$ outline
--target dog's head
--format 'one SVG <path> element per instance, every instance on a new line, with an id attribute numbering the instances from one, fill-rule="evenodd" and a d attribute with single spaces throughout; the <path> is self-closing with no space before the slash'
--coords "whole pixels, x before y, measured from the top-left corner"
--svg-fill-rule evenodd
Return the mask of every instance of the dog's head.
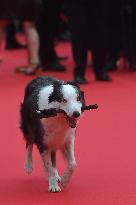
<path id="1" fill-rule="evenodd" d="M 76 123 L 82 113 L 82 108 L 85 103 L 84 96 L 83 92 L 80 89 L 80 88 L 75 82 L 69 81 L 66 83 L 65 83 L 61 81 L 57 81 L 53 83 L 54 84 L 46 87 L 41 90 L 39 96 L 39 108 L 40 110 L 47 109 L 55 108 L 57 110 L 61 110 L 66 118 L 69 124 L 69 126 L 73 128 L 76 127 Z"/>

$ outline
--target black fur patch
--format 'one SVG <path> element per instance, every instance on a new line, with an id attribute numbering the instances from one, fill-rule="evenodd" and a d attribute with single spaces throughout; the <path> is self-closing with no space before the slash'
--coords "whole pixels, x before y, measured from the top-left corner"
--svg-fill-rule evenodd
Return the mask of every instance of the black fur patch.
<path id="1" fill-rule="evenodd" d="M 79 84 L 78 84 L 74 81 L 68 81 L 66 84 L 72 85 L 78 88 L 79 90 L 80 88 Z"/>
<path id="2" fill-rule="evenodd" d="M 41 120 L 36 119 L 31 116 L 31 114 L 28 104 L 25 104 L 25 103 L 21 105 L 21 127 L 20 127 L 24 135 L 24 137 L 27 143 L 30 144 L 36 144 L 38 149 L 39 149 L 40 153 L 41 153 L 47 149 L 47 147 L 43 144 L 42 140 L 45 133 L 45 132 L 40 121 Z"/>
<path id="3" fill-rule="evenodd" d="M 85 104 L 84 92 L 80 90 L 80 86 L 74 81 L 68 81 L 67 84 L 71 85 L 76 89 L 77 97 L 77 101 L 79 101 L 83 104 Z"/>
<path id="4" fill-rule="evenodd" d="M 61 89 L 62 83 L 61 81 L 55 81 L 53 85 L 53 92 L 49 97 L 49 103 L 54 102 L 52 101 L 62 102 L 63 97 Z"/>

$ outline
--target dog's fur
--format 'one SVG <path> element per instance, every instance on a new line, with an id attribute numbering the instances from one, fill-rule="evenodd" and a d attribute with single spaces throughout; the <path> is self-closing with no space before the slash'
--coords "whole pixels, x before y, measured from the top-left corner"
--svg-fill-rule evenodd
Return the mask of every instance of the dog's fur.
<path id="1" fill-rule="evenodd" d="M 61 182 L 62 186 L 66 186 L 70 179 L 76 166 L 76 162 L 74 154 L 74 144 L 76 128 L 77 123 L 82 113 L 81 109 L 84 103 L 85 105 L 83 92 L 82 92 L 77 84 L 73 82 L 69 82 L 65 83 L 63 81 L 50 77 L 39 77 L 30 82 L 27 86 L 25 90 L 24 102 L 21 105 L 21 123 L 20 127 L 24 135 L 26 142 L 26 155 L 25 168 L 27 173 L 31 173 L 33 170 L 33 165 L 32 154 L 33 144 L 35 144 L 40 152 L 44 167 L 44 169 L 47 174 L 49 182 L 49 192 L 57 192 L 61 191 L 61 190 L 57 182 Z M 58 172 L 56 166 L 56 152 L 59 148 L 61 150 L 68 164 L 67 170 L 64 173 L 60 179 Z M 35 116 L 36 110 L 47 110 L 52 108 L 56 108 L 56 110 L 62 109 L 65 113 L 60 113 L 53 117 L 38 119 Z"/>

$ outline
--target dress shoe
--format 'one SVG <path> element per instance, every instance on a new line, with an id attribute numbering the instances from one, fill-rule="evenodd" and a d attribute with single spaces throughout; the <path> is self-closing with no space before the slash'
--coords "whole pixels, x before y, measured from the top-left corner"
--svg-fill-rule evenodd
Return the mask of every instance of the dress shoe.
<path id="1" fill-rule="evenodd" d="M 108 82 L 112 81 L 112 78 L 107 74 L 100 74 L 102 75 L 97 75 L 96 78 L 97 81 L 103 81 Z"/>
<path id="2" fill-rule="evenodd" d="M 51 63 L 43 65 L 43 67 L 42 71 L 44 72 L 49 71 L 62 72 L 66 71 L 66 70 L 65 66 L 60 64 L 57 62 L 58 63 L 54 62 L 56 63 Z"/>
<path id="3" fill-rule="evenodd" d="M 76 76 L 74 79 L 74 81 L 78 83 L 79 84 L 88 84 L 88 82 L 85 78 L 80 76 Z"/>

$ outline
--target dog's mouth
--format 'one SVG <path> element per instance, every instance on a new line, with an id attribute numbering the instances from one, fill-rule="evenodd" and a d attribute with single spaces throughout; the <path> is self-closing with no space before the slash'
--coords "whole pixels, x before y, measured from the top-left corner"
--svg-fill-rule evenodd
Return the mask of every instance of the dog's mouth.
<path id="1" fill-rule="evenodd" d="M 56 112 L 61 113 L 63 113 L 68 123 L 71 128 L 76 128 L 77 122 L 77 118 L 71 117 L 70 118 L 64 110 L 60 110 Z"/>
<path id="2" fill-rule="evenodd" d="M 77 119 L 67 116 L 66 117 L 66 118 L 70 127 L 72 128 L 76 128 Z"/>

